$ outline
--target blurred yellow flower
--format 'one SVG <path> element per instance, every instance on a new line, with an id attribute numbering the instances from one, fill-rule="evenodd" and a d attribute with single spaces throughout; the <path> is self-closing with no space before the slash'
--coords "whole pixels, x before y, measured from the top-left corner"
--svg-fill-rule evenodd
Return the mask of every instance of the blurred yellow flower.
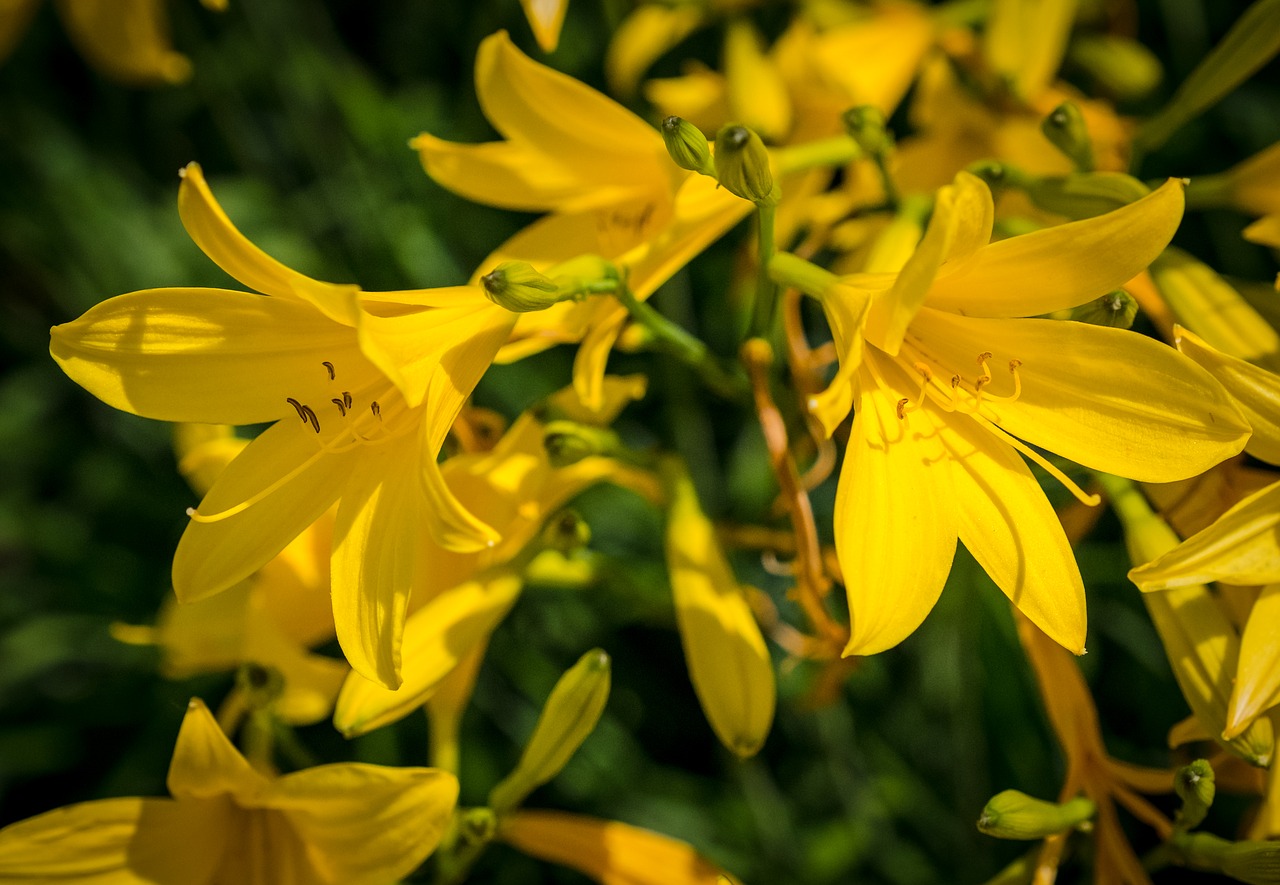
<path id="1" fill-rule="evenodd" d="M 171 798 L 120 798 L 87 802 L 53 811 L 0 829 L 0 880 L 122 885 L 145 882 L 157 885 L 206 885 L 288 882 L 300 885 L 382 885 L 410 873 L 436 848 L 451 817 L 459 790 L 456 779 L 448 773 L 426 768 L 393 768 L 353 763 L 326 765 L 270 779 L 255 771 L 226 738 L 202 702 L 193 699 L 179 733 L 168 776 Z"/>
<path id="2" fill-rule="evenodd" d="M 451 423 L 514 324 L 515 315 L 492 304 L 476 286 L 366 294 L 353 285 L 324 284 L 290 270 L 256 248 L 234 228 L 212 196 L 197 165 L 186 168 L 179 194 L 179 212 L 192 238 L 223 270 L 261 294 L 215 289 L 144 290 L 110 299 L 75 321 L 52 329 L 51 354 L 69 376 L 110 405 L 146 417 L 169 421 L 237 424 L 275 422 L 226 467 L 192 515 L 174 558 L 173 582 L 180 601 L 195 601 L 231 587 L 262 567 L 336 502 L 331 596 L 338 638 L 354 668 L 388 685 L 398 685 L 400 635 L 412 590 L 430 579 L 431 566 L 419 541 L 424 525 L 445 547 L 472 551 L 497 542 L 497 534 L 460 505 L 442 479 L 436 459 Z"/>

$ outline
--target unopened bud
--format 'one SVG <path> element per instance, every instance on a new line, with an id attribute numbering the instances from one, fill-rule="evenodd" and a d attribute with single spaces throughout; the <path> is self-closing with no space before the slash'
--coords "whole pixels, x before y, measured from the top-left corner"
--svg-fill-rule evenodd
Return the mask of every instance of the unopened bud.
<path id="1" fill-rule="evenodd" d="M 1018 168 L 996 160 L 981 160 L 966 166 L 966 171 L 983 180 L 993 191 L 1003 187 L 1024 187 L 1031 179 Z"/>
<path id="2" fill-rule="evenodd" d="M 561 301 L 557 282 L 534 269 L 529 263 L 521 261 L 505 262 L 480 278 L 487 297 L 496 304 L 514 312 L 526 312 L 543 310 Z"/>
<path id="3" fill-rule="evenodd" d="M 1059 105 L 1045 117 L 1041 124 L 1041 130 L 1048 140 L 1073 162 L 1078 170 L 1084 172 L 1092 171 L 1094 164 L 1092 144 L 1083 115 L 1078 105 L 1067 100 Z"/>
<path id="4" fill-rule="evenodd" d="M 553 468 L 567 467 L 588 457 L 617 455 L 623 446 L 616 434 L 608 428 L 596 427 L 565 420 L 551 421 L 544 430 L 543 443 Z"/>
<path id="5" fill-rule="evenodd" d="M 678 116 L 673 115 L 665 118 L 662 123 L 661 130 L 666 148 L 673 161 L 681 168 L 715 178 L 715 169 L 707 139 L 697 127 Z"/>
<path id="6" fill-rule="evenodd" d="M 544 546 L 564 554 L 580 550 L 589 544 L 591 537 L 590 525 L 574 510 L 565 510 L 548 522 L 543 531 L 542 538 Z"/>
<path id="7" fill-rule="evenodd" d="M 274 668 L 255 663 L 244 663 L 237 670 L 235 676 L 236 687 L 243 695 L 246 707 L 251 710 L 264 708 L 275 702 L 284 692 L 284 679 L 280 671 Z"/>
<path id="8" fill-rule="evenodd" d="M 1137 301 L 1125 290 L 1115 290 L 1071 310 L 1068 318 L 1073 321 L 1115 328 L 1130 329 L 1139 309 Z"/>
<path id="9" fill-rule="evenodd" d="M 882 111 L 871 105 L 864 105 L 849 109 L 843 113 L 841 119 L 847 133 L 867 156 L 874 157 L 886 155 L 893 147 L 893 139 L 887 128 L 887 122 Z"/>
<path id="10" fill-rule="evenodd" d="M 1103 90 L 1119 101 L 1131 101 L 1146 97 L 1158 86 L 1163 77 L 1163 70 L 1157 57 L 1146 47 L 1136 40 L 1113 34 L 1085 34 L 1072 37 L 1068 51 L 1070 61 L 1087 71 Z"/>
<path id="11" fill-rule="evenodd" d="M 721 128 L 716 137 L 714 163 L 715 172 L 720 185 L 735 195 L 764 206 L 774 206 L 780 201 L 780 189 L 774 181 L 767 151 L 760 137 L 748 127 L 738 124 L 731 124 Z"/>
<path id="12" fill-rule="evenodd" d="M 1241 841 L 1232 844 L 1223 851 L 1221 870 L 1227 876 L 1250 885 L 1275 885 L 1280 882 L 1280 842 L 1270 841 Z"/>
<path id="13" fill-rule="evenodd" d="M 595 649 L 582 656 L 577 663 L 564 674 L 553 689 L 515 770 L 492 790 L 489 796 L 489 806 L 500 816 L 515 809 L 529 793 L 558 774 L 572 755 L 595 727 L 607 701 L 610 685 L 610 658 L 603 650 Z"/>
<path id="14" fill-rule="evenodd" d="M 1038 840 L 1080 825 L 1091 819 L 1096 811 L 1095 802 L 1082 796 L 1061 804 L 1056 804 L 1032 797 L 1016 790 L 1006 790 L 993 797 L 984 808 L 977 822 L 978 829 L 985 834 L 998 838 L 1022 840 Z"/>
<path id="15" fill-rule="evenodd" d="M 1184 829 L 1193 829 L 1202 823 L 1215 798 L 1216 790 L 1214 771 L 1207 760 L 1199 759 L 1177 770 L 1174 780 L 1175 791 L 1184 804 L 1178 814 L 1178 825 Z"/>
<path id="16" fill-rule="evenodd" d="M 1059 177 L 1029 179 L 1019 184 L 1037 206 L 1072 219 L 1082 219 L 1104 214 L 1136 201 L 1148 195 L 1151 191 L 1145 184 L 1130 176 L 1121 173 L 1103 172 L 1078 172 Z"/>

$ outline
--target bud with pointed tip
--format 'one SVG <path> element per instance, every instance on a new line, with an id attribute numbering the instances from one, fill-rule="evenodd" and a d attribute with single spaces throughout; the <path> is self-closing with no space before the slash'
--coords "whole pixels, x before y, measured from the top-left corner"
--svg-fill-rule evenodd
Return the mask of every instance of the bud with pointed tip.
<path id="1" fill-rule="evenodd" d="M 1059 105 L 1042 120 L 1041 130 L 1047 139 L 1075 164 L 1077 170 L 1086 172 L 1092 171 L 1094 164 L 1092 144 L 1083 115 L 1078 105 L 1068 100 Z"/>
<path id="2" fill-rule="evenodd" d="M 880 109 L 871 105 L 864 105 L 849 109 L 843 113 L 841 119 L 847 133 L 867 156 L 874 157 L 886 155 L 893 147 L 893 137 L 888 131 L 886 118 Z"/>
<path id="3" fill-rule="evenodd" d="M 992 798 L 984 808 L 977 822 L 978 829 L 985 834 L 998 838 L 1022 840 L 1039 840 L 1090 821 L 1096 811 L 1095 803 L 1086 797 L 1078 797 L 1061 804 L 1056 804 L 1029 796 L 1017 790 L 1005 790 Z"/>
<path id="4" fill-rule="evenodd" d="M 670 115 L 663 120 L 661 130 L 666 148 L 673 161 L 681 168 L 715 178 L 715 168 L 707 139 L 697 127 L 678 116 Z"/>
<path id="5" fill-rule="evenodd" d="M 738 124 L 730 124 L 721 128 L 716 137 L 715 143 L 714 168 L 719 183 L 731 193 L 765 207 L 776 206 L 780 199 L 780 190 L 773 178 L 767 150 L 759 136 L 748 127 Z"/>
<path id="6" fill-rule="evenodd" d="M 1177 770 L 1174 780 L 1175 792 L 1182 801 L 1183 805 L 1177 816 L 1178 826 L 1185 830 L 1197 827 L 1204 819 L 1215 798 L 1216 788 L 1214 772 L 1209 762 L 1203 759 L 1199 759 Z"/>
<path id="7" fill-rule="evenodd" d="M 1115 290 L 1069 311 L 1068 318 L 1073 321 L 1115 328 L 1130 329 L 1139 309 L 1137 301 L 1128 293 L 1123 290 Z"/>
<path id="8" fill-rule="evenodd" d="M 505 262 L 480 278 L 487 297 L 494 303 L 511 311 L 520 313 L 543 310 L 561 301 L 557 282 L 539 272 L 530 264 L 522 261 Z"/>

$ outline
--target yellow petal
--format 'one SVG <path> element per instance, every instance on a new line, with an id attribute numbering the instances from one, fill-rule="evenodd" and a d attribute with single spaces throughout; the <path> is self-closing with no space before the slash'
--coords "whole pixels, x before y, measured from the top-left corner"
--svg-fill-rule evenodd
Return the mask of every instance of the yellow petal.
<path id="1" fill-rule="evenodd" d="M 1034 100 L 1052 83 L 1060 66 L 1076 14 L 1077 0 L 995 0 L 987 28 L 984 44 L 986 58 L 995 72 L 1006 79 L 1015 95 L 1025 100 Z"/>
<path id="2" fill-rule="evenodd" d="M 872 8 L 868 16 L 821 32 L 815 39 L 794 41 L 795 52 L 814 73 L 796 78 L 800 81 L 815 81 L 836 87 L 838 109 L 870 104 L 890 116 L 915 78 L 922 58 L 934 42 L 934 21 L 925 9 L 913 3 L 895 3 Z M 796 68 L 788 58 L 789 36 L 807 23 L 798 18 L 775 46 L 783 71 Z M 856 57 L 858 64 L 848 64 Z"/>
<path id="3" fill-rule="evenodd" d="M 1011 434 L 1085 466 L 1143 481 L 1166 482 L 1198 474 L 1242 449 L 1248 427 L 1224 390 L 1203 370 L 1171 348 L 1133 332 L 1079 323 L 1036 319 L 983 319 L 957 316 L 925 309 L 918 315 L 909 335 L 918 337 L 919 347 L 939 363 L 934 376 L 945 377 L 956 371 L 969 377 L 977 353 L 993 352 L 992 367 L 1020 359 L 1021 395 L 1015 402 L 985 402 L 997 425 Z M 1009 373 L 997 371 L 989 392 L 1007 393 L 1012 387 Z"/>
<path id="4" fill-rule="evenodd" d="M 823 294 L 822 305 L 834 342 L 839 362 L 839 369 L 826 388 L 820 393 L 810 398 L 807 406 L 829 438 L 850 412 L 857 394 L 857 381 L 863 358 L 864 329 L 873 301 L 874 293 L 840 283 Z"/>
<path id="5" fill-rule="evenodd" d="M 257 292 L 284 298 L 294 298 L 297 287 L 317 282 L 294 271 L 269 256 L 253 244 L 235 227 L 214 197 L 204 178 L 200 164 L 191 163 L 181 171 L 182 182 L 179 189 L 178 206 L 180 218 L 189 235 L 207 256 L 232 277 Z"/>
<path id="6" fill-rule="evenodd" d="M 52 328 L 50 353 L 69 376 L 112 407 L 159 420 L 227 424 L 263 423 L 295 413 L 287 400 L 326 403 L 332 395 L 324 361 L 340 367 L 351 390 L 372 382 L 377 372 L 357 351 L 354 332 L 330 321 L 303 303 L 226 290 L 202 289 L 162 289 L 140 291 L 112 298 L 90 309 L 78 320 Z"/>
<path id="7" fill-rule="evenodd" d="M 838 486 L 835 508 L 835 540 L 849 602 L 852 634 L 844 654 L 873 654 L 895 646 L 916 629 L 936 603 L 950 570 L 958 534 L 955 491 L 938 436 L 939 420 L 932 415 L 932 405 L 910 414 L 909 420 L 899 419 L 895 411 L 900 389 L 908 386 L 891 361 L 870 351 L 866 360 L 875 360 L 880 373 L 892 387 L 883 392 L 864 369 L 864 393 L 858 408 Z M 913 390 L 900 394 L 910 398 Z"/>
<path id="8" fill-rule="evenodd" d="M 286 633 L 263 604 L 261 594 L 253 597 L 246 624 L 243 659 L 277 670 L 283 679 L 283 692 L 272 704 L 273 712 L 283 721 L 293 725 L 309 725 L 323 720 L 331 713 L 336 696 L 349 670 L 345 663 L 326 656 L 309 654 L 306 648 Z"/>
<path id="9" fill-rule="evenodd" d="M 1280 213 L 1275 213 L 1264 217 L 1246 227 L 1242 233 L 1246 240 L 1276 249 L 1280 249 Z"/>
<path id="10" fill-rule="evenodd" d="M 230 802 L 177 802 L 167 799 L 118 798 L 83 803 L 57 809 L 0 829 L 0 881 L 15 883 L 77 883 L 81 885 L 204 885 L 211 880 L 221 860 L 229 833 Z"/>
<path id="11" fill-rule="evenodd" d="M 722 873 L 699 856 L 690 844 L 654 832 L 616 822 L 551 811 L 520 811 L 505 819 L 498 836 L 527 855 L 578 870 L 603 885 L 716 885 Z"/>
<path id="12" fill-rule="evenodd" d="M 739 16 L 730 20 L 725 31 L 722 65 L 728 85 L 728 97 L 732 115 L 769 142 L 781 141 L 790 131 L 792 120 L 792 108 L 787 86 L 773 60 L 765 53 L 764 38 L 748 17 Z"/>
<path id="13" fill-rule="evenodd" d="M 1075 654 L 1083 654 L 1086 629 L 1085 593 L 1082 580 L 1063 527 L 1040 486 L 1020 456 L 969 420 L 958 418 L 950 422 L 942 437 L 952 457 L 954 490 L 959 500 L 959 539 L 1015 606 L 1049 637 Z"/>
<path id="14" fill-rule="evenodd" d="M 1280 464 L 1280 376 L 1216 350 L 1188 330 L 1175 326 L 1175 342 L 1179 350 L 1208 371 L 1227 389 L 1252 427 L 1252 434 L 1245 448 L 1246 452 L 1272 464 Z"/>
<path id="15" fill-rule="evenodd" d="M 634 8 L 618 26 L 610 43 L 605 58 L 605 73 L 610 89 L 616 94 L 626 98 L 632 97 L 641 79 L 652 63 L 682 40 L 701 24 L 705 17 L 703 10 L 693 5 L 666 6 L 662 5 L 641 5 Z"/>
<path id="16" fill-rule="evenodd" d="M 1276 142 L 1233 167 L 1226 174 L 1230 182 L 1229 190 L 1232 206 L 1253 215 L 1268 215 L 1280 210 L 1280 142 Z"/>
<path id="17" fill-rule="evenodd" d="M 151 631 L 150 640 L 161 647 L 163 658 L 162 670 L 168 679 L 184 679 L 196 674 L 233 669 L 244 660 L 246 623 L 251 584 L 246 581 L 213 596 L 193 603 L 182 604 L 173 598 L 166 599 L 155 627 Z"/>
<path id="18" fill-rule="evenodd" d="M 323 881 L 351 885 L 381 885 L 399 880 L 417 867 L 439 844 L 456 804 L 459 784 L 452 774 L 428 768 L 398 768 L 352 763 L 319 766 L 280 777 L 254 805 L 284 812 L 307 848 L 307 857 Z"/>
<path id="19" fill-rule="evenodd" d="M 1242 585 L 1268 584 L 1280 582 L 1280 483 L 1275 483 L 1241 500 L 1209 527 L 1193 535 L 1171 551 L 1130 572 L 1130 578 L 1146 592 L 1216 581 Z"/>
<path id="20" fill-rule="evenodd" d="M 196 510 L 206 519 L 227 512 L 234 514 L 210 523 L 193 519 L 182 535 L 173 563 L 173 585 L 180 600 L 195 601 L 232 586 L 266 564 L 308 526 L 317 520 L 339 497 L 352 466 L 359 458 L 359 450 L 333 455 L 321 449 L 316 436 L 308 426 L 286 419 L 265 430 L 225 469 Z M 248 502 L 254 502 L 239 512 L 234 509 Z"/>
<path id="21" fill-rule="evenodd" d="M 179 471 L 195 491 L 202 495 L 207 492 L 223 469 L 244 450 L 250 440 L 236 436 L 232 427 L 225 425 L 187 423 L 177 425 L 174 429 L 174 445 Z"/>
<path id="22" fill-rule="evenodd" d="M 392 691 L 355 673 L 349 676 L 340 693 L 334 717 L 335 727 L 348 737 L 369 732 L 417 710 L 472 648 L 486 639 L 514 603 L 523 584 L 518 574 L 499 569 L 480 576 L 442 592 L 413 614 L 404 628 L 402 682 L 398 690 Z"/>
<path id="23" fill-rule="evenodd" d="M 253 769 L 225 735 L 203 701 L 192 698 L 179 732 L 167 778 L 168 791 L 177 799 L 205 799 L 225 795 L 233 796 L 240 805 L 249 802 L 269 785 L 267 779 Z"/>
<path id="24" fill-rule="evenodd" d="M 127 83 L 179 83 L 191 77 L 191 65 L 187 58 L 172 49 L 167 13 L 163 0 L 63 0 L 57 6 L 69 34 L 84 57 L 109 76 Z"/>
<path id="25" fill-rule="evenodd" d="M 416 478 L 420 468 L 416 437 L 411 436 L 386 446 L 378 456 L 361 459 L 346 485 L 335 522 L 331 577 L 336 635 L 346 658 L 357 672 L 392 689 L 400 685 L 401 639 L 411 593 L 426 577 L 428 545 L 424 544 L 424 504 Z"/>
<path id="26" fill-rule="evenodd" d="M 543 52 L 550 53 L 556 49 L 567 10 L 569 0 L 521 0 L 521 4 L 538 43 Z"/>
<path id="27" fill-rule="evenodd" d="M 927 306 L 975 316 L 1033 316 L 1079 305 L 1118 288 L 1149 265 L 1168 243 L 1181 220 L 1184 202 L 1182 181 L 1173 179 L 1139 201 L 1106 214 L 1049 228 L 989 244 L 975 252 L 971 258 L 942 274 L 928 294 Z"/>
<path id="28" fill-rule="evenodd" d="M 40 5 L 39 0 L 8 0 L 0 5 L 0 64 L 4 61 L 25 32 L 32 16 Z"/>
<path id="29" fill-rule="evenodd" d="M 603 384 L 609 355 L 628 317 L 628 311 L 619 305 L 609 305 L 607 309 L 602 309 L 584 338 L 575 357 L 573 368 L 573 389 L 586 408 L 596 410 L 603 408 Z"/>
<path id="30" fill-rule="evenodd" d="M 1230 699 L 1224 736 L 1233 737 L 1242 732 L 1255 717 L 1280 702 L 1280 584 L 1272 584 L 1263 589 L 1252 610 L 1242 636 L 1237 672 Z"/>
<path id="31" fill-rule="evenodd" d="M 728 100 L 727 82 L 722 74 L 696 61 L 686 61 L 683 66 L 684 75 L 676 77 L 650 79 L 645 82 L 642 91 L 644 97 L 662 116 L 675 115 L 691 123 L 705 133 L 713 133 L 730 121 L 731 115 Z M 639 7 L 642 10 L 656 7 Z"/>
<path id="32" fill-rule="evenodd" d="M 742 759 L 754 755 L 764 743 L 772 723 L 776 693 L 772 662 L 757 622 L 716 537 L 714 526 L 702 511 L 690 478 L 680 469 L 674 469 L 667 480 L 671 500 L 665 536 L 666 556 L 674 599 L 677 623 L 691 679 L 703 710 L 721 743 Z"/>

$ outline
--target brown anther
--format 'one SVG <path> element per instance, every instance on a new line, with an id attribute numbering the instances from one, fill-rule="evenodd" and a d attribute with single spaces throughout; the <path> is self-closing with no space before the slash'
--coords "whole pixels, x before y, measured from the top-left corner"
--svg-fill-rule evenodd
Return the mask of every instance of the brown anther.
<path id="1" fill-rule="evenodd" d="M 993 357 L 993 352 L 983 352 L 978 356 L 977 361 L 979 365 L 980 365 Z"/>
<path id="2" fill-rule="evenodd" d="M 351 395 L 348 391 L 343 391 L 342 396 L 343 403 L 346 409 L 351 409 L 353 401 Z"/>
<path id="3" fill-rule="evenodd" d="M 381 419 L 381 409 L 379 404 L 377 401 L 373 401 L 370 406 L 372 414 L 377 418 Z"/>
<path id="4" fill-rule="evenodd" d="M 1009 361 L 1009 370 L 1012 374 L 1022 365 L 1022 361 L 1018 359 L 1013 359 Z"/>
<path id="5" fill-rule="evenodd" d="M 954 389 L 958 388 L 962 380 L 961 375 L 957 374 L 953 375 L 950 381 L 950 386 Z"/>
<path id="6" fill-rule="evenodd" d="M 975 389 L 980 389 L 992 381 L 992 376 L 988 374 L 982 374 L 976 380 L 975 385 Z"/>
<path id="7" fill-rule="evenodd" d="M 336 378 L 335 368 L 332 362 L 328 361 L 323 361 L 322 364 L 325 368 L 331 381 Z"/>
<path id="8" fill-rule="evenodd" d="M 905 420 L 905 411 L 906 407 L 910 402 L 910 398 L 902 398 L 897 402 L 896 409 L 897 417 L 901 420 Z"/>
<path id="9" fill-rule="evenodd" d="M 345 417 L 346 413 L 346 407 L 342 399 L 336 398 L 332 398 L 331 402 L 335 404 L 340 412 L 341 416 Z"/>
<path id="10" fill-rule="evenodd" d="M 321 429 L 319 421 L 317 416 L 313 409 L 305 405 L 300 408 L 303 413 L 303 420 L 309 423 L 318 435 Z"/>
<path id="11" fill-rule="evenodd" d="M 932 374 L 930 369 L 927 364 L 919 361 L 914 363 L 914 367 L 922 376 L 925 382 L 932 380 Z"/>
<path id="12" fill-rule="evenodd" d="M 307 413 L 303 410 L 307 409 L 299 401 L 289 396 L 286 400 L 297 412 L 300 418 L 304 423 L 308 421 Z"/>

